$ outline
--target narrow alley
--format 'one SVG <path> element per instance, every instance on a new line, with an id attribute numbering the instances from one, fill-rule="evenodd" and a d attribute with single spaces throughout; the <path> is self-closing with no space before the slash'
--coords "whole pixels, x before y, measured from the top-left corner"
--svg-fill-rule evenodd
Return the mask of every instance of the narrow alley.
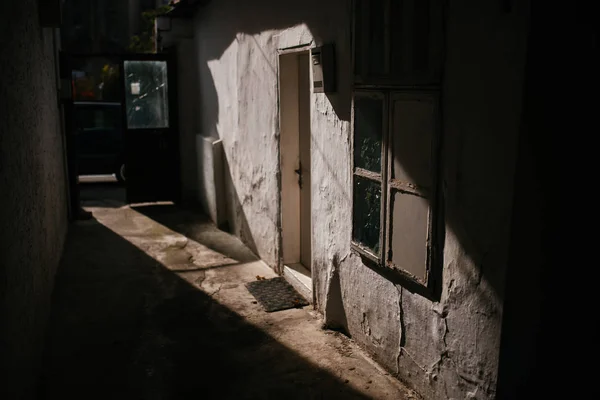
<path id="1" fill-rule="evenodd" d="M 0 391 L 0 400 L 343 399 L 454 400 L 588 399 L 585 382 L 595 386 L 596 313 L 594 251 L 593 198 L 595 153 L 594 132 L 598 132 L 599 3 L 495 0 L 20 0 L 3 2 L 0 14 Z"/>
<path id="2" fill-rule="evenodd" d="M 93 215 L 93 219 L 76 222 L 70 230 L 63 259 L 57 275 L 43 373 L 42 398 L 131 399 L 216 398 L 224 399 L 293 398 L 303 399 L 346 398 L 407 399 L 416 398 L 374 363 L 345 336 L 321 328 L 321 318 L 309 307 L 266 314 L 243 284 L 261 277 L 275 277 L 275 273 L 255 257 L 237 238 L 218 230 L 204 216 L 167 204 L 132 207 L 124 205 L 113 185 L 93 183 L 82 185 L 82 203 Z"/>

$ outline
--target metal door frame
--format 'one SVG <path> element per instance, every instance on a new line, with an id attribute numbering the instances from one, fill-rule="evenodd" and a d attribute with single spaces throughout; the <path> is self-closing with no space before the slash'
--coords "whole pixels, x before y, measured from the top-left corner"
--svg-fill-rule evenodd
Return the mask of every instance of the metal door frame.
<path id="1" fill-rule="evenodd" d="M 176 54 L 173 52 L 162 52 L 158 53 L 131 53 L 122 55 L 120 61 L 121 77 L 123 121 L 123 125 L 125 134 L 125 141 L 127 146 L 127 131 L 129 130 L 127 126 L 125 82 L 124 65 L 125 61 L 163 61 L 167 63 L 168 99 L 169 121 L 169 125 L 168 129 L 172 132 L 173 138 L 173 155 L 174 187 L 171 201 L 178 204 L 181 200 L 181 170 L 179 130 L 179 118 L 177 106 L 177 75 Z M 127 202 L 131 205 L 130 192 L 127 190 Z"/>
<path id="2" fill-rule="evenodd" d="M 124 61 L 166 61 L 168 66 L 167 79 L 169 83 L 168 99 L 169 119 L 169 129 L 173 130 L 174 150 L 174 162 L 173 169 L 175 173 L 175 187 L 172 201 L 176 203 L 181 201 L 181 177 L 179 139 L 179 118 L 177 106 L 177 69 L 175 53 L 169 51 L 157 53 L 114 53 L 106 52 L 84 53 L 74 53 L 62 51 L 60 61 L 61 78 L 66 86 L 65 80 L 69 79 L 69 96 L 63 97 L 67 159 L 68 178 L 70 198 L 70 209 L 75 216 L 81 205 L 79 194 L 80 190 L 77 177 L 77 151 L 73 136 L 73 114 L 75 99 L 73 95 L 73 80 L 72 76 L 73 66 L 73 60 L 80 59 L 104 58 L 119 65 L 120 80 L 119 101 L 121 103 L 124 134 L 127 130 L 127 123 L 125 115 L 126 97 L 124 82 Z M 127 182 L 124 187 L 127 193 Z"/>

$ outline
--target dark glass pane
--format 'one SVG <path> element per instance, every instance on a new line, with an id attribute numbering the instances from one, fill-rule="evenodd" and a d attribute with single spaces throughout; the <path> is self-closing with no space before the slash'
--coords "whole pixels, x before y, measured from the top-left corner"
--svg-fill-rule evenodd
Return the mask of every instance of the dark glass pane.
<path id="1" fill-rule="evenodd" d="M 370 97 L 362 97 L 356 96 L 355 101 L 354 128 L 354 166 L 360 168 L 379 173 L 381 172 L 381 160 L 383 117 L 383 99 Z"/>
<path id="2" fill-rule="evenodd" d="M 379 254 L 380 246 L 380 222 L 381 218 L 380 214 L 381 200 L 381 184 L 358 176 L 354 176 L 353 240 L 371 249 L 375 254 Z"/>
<path id="3" fill-rule="evenodd" d="M 76 102 L 75 114 L 77 122 L 78 128 L 82 130 L 107 130 L 118 129 L 121 124 L 121 107 L 120 103 L 108 103 L 88 104 L 84 106 L 80 106 Z"/>
<path id="4" fill-rule="evenodd" d="M 94 165 L 107 157 L 121 153 L 122 139 L 121 120 L 122 116 L 120 103 L 90 102 L 76 102 L 74 105 L 74 122 L 76 131 L 77 149 L 78 155 L 86 157 L 90 163 L 94 159 Z M 92 170 L 98 171 L 96 166 Z"/>
<path id="5" fill-rule="evenodd" d="M 430 7 L 429 0 L 419 0 L 415 2 L 415 13 L 413 21 L 414 25 L 413 56 L 413 69 L 416 71 L 426 71 L 429 65 L 429 55 L 430 45 L 429 41 L 430 27 Z"/>
<path id="6" fill-rule="evenodd" d="M 385 0 L 372 0 L 368 2 L 370 7 L 369 30 L 369 39 L 368 43 L 369 59 L 369 72 L 373 75 L 381 75 L 385 73 L 385 27 L 386 23 Z"/>
<path id="7" fill-rule="evenodd" d="M 169 127 L 168 93 L 167 64 L 165 61 L 125 61 L 124 65 L 127 121 L 127 128 L 135 129 L 165 128 Z"/>
<path id="8" fill-rule="evenodd" d="M 73 58 L 72 82 L 73 86 L 73 101 L 90 101 L 119 102 L 121 98 L 120 77 L 120 69 L 119 64 L 112 60 L 102 57 L 85 57 L 81 58 Z"/>
<path id="9" fill-rule="evenodd" d="M 405 17 L 404 7 L 405 0 L 391 0 L 391 22 L 390 26 L 391 30 L 391 43 L 390 47 L 391 57 L 391 67 L 390 76 L 400 76 L 404 70 L 404 39 L 406 36 L 403 31 L 406 25 L 404 21 Z"/>
<path id="10" fill-rule="evenodd" d="M 364 4 L 363 2 L 368 0 L 355 0 L 355 35 L 354 33 L 355 74 L 359 75 L 365 72 L 361 70 L 364 55 L 363 54 L 363 37 L 364 33 L 363 22 L 363 8 Z"/>

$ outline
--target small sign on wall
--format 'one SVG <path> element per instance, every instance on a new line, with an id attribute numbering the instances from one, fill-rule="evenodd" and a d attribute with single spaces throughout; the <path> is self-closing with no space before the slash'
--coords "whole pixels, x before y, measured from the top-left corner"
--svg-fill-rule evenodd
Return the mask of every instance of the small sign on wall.
<path id="1" fill-rule="evenodd" d="M 133 95 L 139 95 L 140 93 L 140 83 L 138 82 L 132 82 L 130 86 L 132 96 Z"/>
<path id="2" fill-rule="evenodd" d="M 333 44 L 326 44 L 312 49 L 311 50 L 311 57 L 313 77 L 313 93 L 334 93 L 336 90 L 336 79 L 335 52 Z"/>

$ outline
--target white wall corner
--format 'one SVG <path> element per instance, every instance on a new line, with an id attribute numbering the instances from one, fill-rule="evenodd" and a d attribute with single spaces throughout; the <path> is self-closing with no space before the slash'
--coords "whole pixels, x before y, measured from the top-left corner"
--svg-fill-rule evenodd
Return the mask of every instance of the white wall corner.
<path id="1" fill-rule="evenodd" d="M 304 45 L 308 45 L 312 44 L 313 38 L 312 34 L 306 25 L 302 24 L 286 29 L 280 33 L 274 36 L 274 40 L 277 49 L 284 49 L 292 47 Z"/>
<path id="2" fill-rule="evenodd" d="M 225 184 L 224 180 L 225 176 L 224 171 L 224 163 L 225 159 L 224 154 L 222 139 L 217 139 L 212 142 L 213 156 L 213 170 L 215 186 L 215 195 L 216 215 L 215 224 L 219 227 L 225 226 L 227 222 L 227 214 L 225 190 Z"/>
<path id="3" fill-rule="evenodd" d="M 219 227 L 224 225 L 226 221 L 226 213 L 223 176 L 223 151 L 222 140 L 200 135 L 196 135 L 196 148 L 198 164 L 198 194 L 199 200 L 204 210 L 214 223 Z"/>

